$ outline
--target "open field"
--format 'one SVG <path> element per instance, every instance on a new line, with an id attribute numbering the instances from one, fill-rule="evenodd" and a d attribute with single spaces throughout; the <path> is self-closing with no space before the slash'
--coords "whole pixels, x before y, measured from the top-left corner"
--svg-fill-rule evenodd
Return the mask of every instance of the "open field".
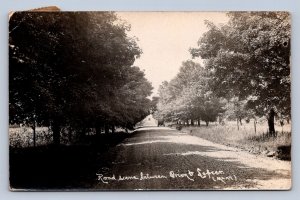
<path id="1" fill-rule="evenodd" d="M 192 135 L 197 136 L 210 141 L 218 143 L 243 149 L 255 154 L 263 154 L 271 156 L 275 156 L 281 159 L 290 160 L 291 133 L 291 124 L 286 124 L 282 127 L 276 124 L 275 129 L 277 132 L 277 137 L 268 137 L 267 132 L 268 129 L 267 122 L 263 122 L 257 123 L 256 130 L 256 134 L 254 130 L 253 120 L 248 123 L 243 123 L 243 125 L 239 126 L 239 130 L 238 130 L 236 122 L 227 122 L 226 125 L 213 124 L 213 123 L 208 126 L 203 126 L 197 127 L 195 126 L 183 127 L 182 131 L 186 132 Z"/>

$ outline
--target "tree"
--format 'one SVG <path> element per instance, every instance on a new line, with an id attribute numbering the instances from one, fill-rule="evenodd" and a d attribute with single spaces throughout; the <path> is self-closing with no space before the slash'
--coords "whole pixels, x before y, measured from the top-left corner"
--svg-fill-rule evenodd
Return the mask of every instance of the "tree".
<path id="1" fill-rule="evenodd" d="M 60 144 L 60 131 L 62 127 L 70 126 L 80 135 L 85 135 L 86 128 L 95 127 L 104 127 L 114 129 L 115 124 L 122 127 L 132 127 L 137 121 L 142 119 L 148 112 L 150 106 L 147 97 L 151 94 L 152 86 L 145 78 L 144 73 L 137 67 L 132 67 L 135 60 L 141 54 L 141 50 L 137 45 L 134 38 L 128 37 L 126 32 L 130 30 L 129 24 L 119 22 L 115 14 L 111 12 L 65 12 L 61 13 L 55 12 L 51 13 L 35 12 L 17 12 L 10 18 L 10 89 L 10 122 L 27 120 L 51 127 L 53 134 L 53 144 Z"/>
<path id="2" fill-rule="evenodd" d="M 215 121 L 217 116 L 223 111 L 222 107 L 223 105 L 220 100 L 220 98 L 216 97 L 211 91 L 208 83 L 208 79 L 210 79 L 209 71 L 208 71 L 199 64 L 192 61 L 187 61 L 182 63 L 182 67 L 180 68 L 179 72 L 176 77 L 169 82 L 163 82 L 159 89 L 158 115 L 167 121 L 177 121 L 178 123 L 185 122 L 188 126 L 190 122 L 194 126 L 194 120 L 198 120 L 198 125 L 200 125 L 200 119 L 204 120 L 208 126 L 209 122 Z"/>
<path id="3" fill-rule="evenodd" d="M 228 12 L 229 22 L 224 25 L 217 26 L 210 22 L 206 22 L 209 29 L 198 41 L 199 48 L 191 49 L 191 54 L 195 57 L 200 57 L 205 60 L 206 67 L 214 73 L 213 80 L 212 78 L 214 92 L 223 97 L 237 96 L 242 100 L 248 100 L 247 106 L 255 111 L 258 115 L 262 113 L 268 113 L 269 134 L 275 136 L 274 119 L 275 113 L 283 113 L 290 116 L 290 38 L 291 26 L 289 13 L 285 12 Z"/>
<path id="4" fill-rule="evenodd" d="M 224 113 L 227 118 L 232 120 L 232 119 L 237 121 L 237 127 L 239 131 L 239 125 L 242 125 L 242 119 L 243 119 L 249 116 L 249 112 L 247 108 L 246 109 L 247 100 L 240 101 L 237 97 L 232 97 L 227 103 L 225 108 L 226 110 L 226 112 Z"/>
<path id="5" fill-rule="evenodd" d="M 88 50 L 83 49 L 84 52 L 79 53 L 81 56 L 77 63 L 84 66 L 79 68 L 81 74 L 86 74 L 82 81 L 75 76 L 74 85 L 72 85 L 73 91 L 78 91 L 78 88 L 82 88 L 83 81 L 87 84 L 85 88 L 85 99 L 80 95 L 74 94 L 72 99 L 77 98 L 74 102 L 76 107 L 83 109 L 77 112 L 83 115 L 78 118 L 73 126 L 77 125 L 79 120 L 83 122 L 82 126 L 90 125 L 86 120 L 93 122 L 98 129 L 103 127 L 108 134 L 110 128 L 113 132 L 115 126 L 128 126 L 132 128 L 136 121 L 135 117 L 140 118 L 140 114 L 145 115 L 144 113 L 149 111 L 148 105 L 144 104 L 143 110 L 137 114 L 133 108 L 138 107 L 141 102 L 148 102 L 145 96 L 149 96 L 152 88 L 149 82 L 145 79 L 144 74 L 138 67 L 132 67 L 132 65 L 141 52 L 134 39 L 127 37 L 126 32 L 130 30 L 129 25 L 122 23 L 116 23 L 117 18 L 111 13 L 89 13 L 90 23 L 90 27 L 88 27 L 88 33 L 84 34 L 87 38 L 84 45 L 89 46 Z M 85 71 L 86 67 L 90 70 Z M 87 101 L 87 96 L 90 99 Z"/>
<path id="6" fill-rule="evenodd" d="M 35 125 L 38 123 L 45 125 L 49 124 L 50 113 L 47 113 L 47 109 L 55 105 L 53 102 L 54 98 L 50 91 L 55 88 L 64 81 L 58 77 L 54 69 L 58 62 L 55 53 L 59 53 L 59 43 L 58 36 L 60 27 L 58 23 L 58 16 L 55 12 L 51 15 L 46 15 L 37 17 L 37 14 L 21 12 L 13 15 L 10 20 L 10 25 L 9 29 L 10 33 L 9 58 L 10 65 L 9 82 L 10 87 L 9 94 L 10 122 L 24 123 L 32 127 L 34 135 L 34 146 L 35 144 Z M 57 80 L 54 82 L 50 83 L 50 80 Z M 59 109 L 52 109 L 55 111 Z M 38 31 L 36 30 L 42 28 Z"/>
<path id="7" fill-rule="evenodd" d="M 151 100 L 151 105 L 150 109 L 152 114 L 156 112 L 157 110 L 157 105 L 159 101 L 159 97 L 157 96 L 153 96 Z"/>
<path id="8" fill-rule="evenodd" d="M 223 107 L 224 107 L 224 103 L 221 99 L 217 97 L 210 91 L 206 91 L 200 99 L 198 96 L 198 103 L 195 105 L 198 105 L 199 108 L 197 109 L 199 118 L 200 119 L 206 122 L 206 126 L 208 126 L 209 122 L 213 122 L 216 121 L 217 117 L 222 113 L 225 111 Z"/>
<path id="9" fill-rule="evenodd" d="M 110 117 L 114 117 L 112 120 L 116 125 L 127 128 L 132 129 L 135 124 L 143 119 L 148 115 L 150 111 L 151 101 L 147 97 L 151 95 L 151 91 L 153 88 L 150 83 L 146 80 L 144 72 L 137 67 L 132 67 L 126 70 L 126 74 L 127 78 L 125 79 L 126 83 L 121 87 L 115 91 L 116 96 L 112 99 L 116 99 L 111 106 L 113 111 L 116 113 Z"/>

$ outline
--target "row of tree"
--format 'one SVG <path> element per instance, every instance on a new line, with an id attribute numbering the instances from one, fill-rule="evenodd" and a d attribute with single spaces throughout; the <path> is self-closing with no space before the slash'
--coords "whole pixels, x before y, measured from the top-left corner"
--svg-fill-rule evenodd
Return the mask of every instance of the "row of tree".
<path id="1" fill-rule="evenodd" d="M 53 133 L 53 143 L 60 144 L 61 129 L 66 127 L 80 135 L 85 135 L 87 128 L 95 128 L 97 133 L 103 129 L 107 132 L 114 131 L 116 126 L 130 129 L 139 121 L 147 115 L 150 105 L 150 100 L 146 98 L 151 94 L 152 86 L 146 79 L 144 72 L 137 67 L 132 66 L 135 60 L 142 52 L 136 43 L 135 38 L 128 37 L 126 32 L 130 30 L 130 26 L 120 21 L 114 13 L 110 12 L 17 12 L 11 16 L 9 26 L 9 117 L 10 123 L 24 123 L 31 126 L 35 136 L 35 125 L 50 127 Z"/>
<path id="2" fill-rule="evenodd" d="M 221 25 L 216 25 L 206 20 L 208 31 L 204 33 L 198 42 L 198 47 L 190 49 L 190 52 L 193 57 L 201 57 L 205 63 L 203 67 L 191 61 L 184 62 L 177 76 L 169 82 L 164 82 L 159 89 L 159 99 L 157 116 L 163 118 L 168 121 L 185 121 L 191 119 L 201 119 L 207 122 L 216 120 L 216 116 L 233 116 L 238 120 L 245 118 L 260 116 L 266 116 L 268 120 L 269 130 L 269 135 L 275 135 L 274 118 L 277 115 L 288 120 L 291 115 L 291 111 L 290 92 L 291 88 L 290 73 L 290 54 L 291 26 L 289 13 L 285 12 L 230 12 L 228 15 L 229 19 L 228 23 Z"/>
<path id="3" fill-rule="evenodd" d="M 197 121 L 199 125 L 201 120 L 205 121 L 207 125 L 210 121 L 215 121 L 218 115 L 223 112 L 223 106 L 224 102 L 219 98 L 210 90 L 209 85 L 209 71 L 198 64 L 192 61 L 187 61 L 182 64 L 179 72 L 176 77 L 169 82 L 163 82 L 159 89 L 159 100 L 157 108 L 158 112 L 154 113 L 157 118 L 162 118 L 166 121 L 172 121 L 178 123 L 184 123 L 194 125 L 194 121 Z"/>

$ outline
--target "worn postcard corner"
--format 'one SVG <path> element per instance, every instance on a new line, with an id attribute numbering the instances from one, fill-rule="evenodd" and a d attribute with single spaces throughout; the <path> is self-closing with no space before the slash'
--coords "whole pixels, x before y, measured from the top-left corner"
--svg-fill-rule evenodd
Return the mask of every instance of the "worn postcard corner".
<path id="1" fill-rule="evenodd" d="M 46 7 L 36 8 L 28 10 L 28 11 L 41 12 L 54 12 L 61 11 L 60 8 L 59 8 L 56 6 L 48 6 Z M 11 16 L 17 11 L 10 11 L 8 15 L 10 20 Z"/>

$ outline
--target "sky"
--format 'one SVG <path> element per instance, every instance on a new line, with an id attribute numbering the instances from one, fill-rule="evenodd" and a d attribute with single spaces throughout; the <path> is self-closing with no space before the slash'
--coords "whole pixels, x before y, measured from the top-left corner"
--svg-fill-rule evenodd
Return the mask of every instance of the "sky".
<path id="1" fill-rule="evenodd" d="M 137 44 L 142 50 L 143 52 L 140 58 L 135 61 L 134 65 L 140 67 L 141 70 L 144 70 L 146 77 L 152 84 L 154 88 L 152 96 L 156 96 L 160 84 L 164 81 L 169 81 L 176 76 L 183 61 L 192 60 L 191 54 L 189 52 L 189 48 L 197 47 L 197 42 L 203 33 L 208 30 L 204 22 L 206 19 L 216 24 L 225 23 L 229 20 L 224 12 L 117 12 L 116 14 L 123 20 L 127 21 L 131 25 L 131 29 L 128 33 L 128 36 L 132 37 L 134 36 L 138 38 Z M 195 62 L 201 62 L 201 58 L 195 58 Z"/>

